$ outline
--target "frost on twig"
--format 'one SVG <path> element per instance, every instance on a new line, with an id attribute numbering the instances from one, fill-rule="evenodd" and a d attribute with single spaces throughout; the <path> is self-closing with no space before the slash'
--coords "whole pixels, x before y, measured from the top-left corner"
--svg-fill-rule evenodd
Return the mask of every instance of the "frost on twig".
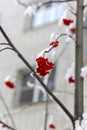
<path id="1" fill-rule="evenodd" d="M 82 116 L 83 118 L 84 119 L 80 120 L 79 119 L 75 121 L 75 130 L 87 130 L 87 111 L 85 111 Z"/>

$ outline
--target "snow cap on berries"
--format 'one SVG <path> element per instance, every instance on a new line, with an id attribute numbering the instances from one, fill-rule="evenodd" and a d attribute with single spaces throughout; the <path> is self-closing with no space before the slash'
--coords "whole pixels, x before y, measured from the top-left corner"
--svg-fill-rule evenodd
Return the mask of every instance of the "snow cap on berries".
<path id="1" fill-rule="evenodd" d="M 83 129 L 80 124 L 80 122 L 81 121 L 77 120 L 75 122 L 75 130 L 83 130 Z"/>
<path id="2" fill-rule="evenodd" d="M 82 69 L 81 67 L 81 71 L 80 76 L 84 78 L 87 77 L 87 67 L 83 67 Z"/>
<path id="3" fill-rule="evenodd" d="M 52 129 L 52 130 L 56 129 L 56 127 L 53 121 L 53 116 L 51 114 L 49 117 L 48 124 L 48 128 Z"/>
<path id="4" fill-rule="evenodd" d="M 67 70 L 65 77 L 65 80 L 69 83 L 74 83 L 75 81 L 75 63 L 72 63 L 71 67 Z"/>
<path id="5" fill-rule="evenodd" d="M 27 16 L 31 17 L 35 14 L 36 8 L 36 6 L 34 5 L 30 6 L 28 6 L 26 10 L 24 12 L 24 16 Z"/>
<path id="6" fill-rule="evenodd" d="M 15 88 L 15 84 L 13 80 L 11 75 L 9 76 L 7 76 L 4 81 L 4 83 L 7 87 L 12 89 Z"/>
<path id="7" fill-rule="evenodd" d="M 67 10 L 66 9 L 63 15 L 60 20 L 58 25 L 61 26 L 63 25 L 68 26 L 75 21 L 71 18 L 70 17 L 69 11 Z"/>

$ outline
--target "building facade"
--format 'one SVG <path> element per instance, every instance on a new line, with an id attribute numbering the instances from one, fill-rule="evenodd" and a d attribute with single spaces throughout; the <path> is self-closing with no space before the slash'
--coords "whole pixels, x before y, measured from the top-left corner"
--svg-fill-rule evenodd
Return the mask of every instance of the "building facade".
<path id="1" fill-rule="evenodd" d="M 12 51 L 7 50 L 0 53 L 0 92 L 7 105 L 8 106 L 14 120 L 13 122 L 3 102 L 2 97 L 0 101 L 0 106 L 3 108 L 0 110 L 1 116 L 4 114 L 3 119 L 3 121 L 5 117 L 5 122 L 14 127 L 16 126 L 17 130 L 24 130 L 28 129 L 35 130 L 41 130 L 41 128 L 44 130 L 45 124 L 46 104 L 46 100 L 47 96 L 46 94 L 39 83 L 31 76 L 31 72 L 26 66 L 20 58 Z M 24 13 L 26 9 L 27 8 L 20 3 L 19 3 L 15 0 L 14 1 L 10 0 L 4 0 L 0 2 L 0 23 L 4 29 L 10 39 L 15 46 L 30 64 L 35 68 L 35 60 L 37 56 L 38 53 L 49 46 L 50 39 L 50 35 L 54 32 L 58 32 L 59 35 L 63 33 L 65 29 L 64 27 L 58 25 L 60 19 L 66 9 L 67 8 L 71 8 L 70 5 L 66 5 L 62 3 L 48 5 L 48 6 L 43 7 L 37 11 L 33 17 L 29 17 L 28 15 L 24 16 Z M 57 54 L 55 66 L 51 74 L 47 83 L 49 87 L 61 101 L 73 115 L 74 113 L 74 88 L 75 90 L 74 84 L 69 84 L 66 82 L 64 77 L 67 69 L 70 67 L 72 62 L 74 62 L 75 58 L 75 46 L 74 42 L 68 43 L 68 42 L 64 44 L 65 38 L 64 36 L 60 41 L 61 41 L 60 45 L 57 51 Z M 49 122 L 51 118 L 52 118 L 57 130 L 59 129 L 62 130 L 72 130 L 72 124 L 70 120 L 60 107 L 51 99 L 48 103 L 48 122 Z M 13 75 L 12 78 L 14 81 L 16 85 L 15 89 L 10 89 L 5 86 L 4 81 L 5 77 L 9 76 L 7 75 Z M 36 4 L 39 2 L 36 0 L 31 1 L 27 0 L 23 0 L 23 1 L 26 5 L 34 3 Z M 84 84 L 85 90 L 85 104 L 85 109 L 87 108 L 86 97 L 86 85 L 87 80 L 86 78 Z M 6 41 L 2 34 L 0 32 L 0 42 L 4 43 Z M 85 50 L 84 56 L 85 58 L 84 60 L 86 64 L 86 61 L 87 54 L 86 50 Z M 84 39 L 85 43 L 87 38 L 86 37 L 87 33 L 85 30 L 85 35 Z M 86 49 L 86 44 L 85 45 L 85 49 Z M 41 2 L 43 1 L 38 1 Z"/>

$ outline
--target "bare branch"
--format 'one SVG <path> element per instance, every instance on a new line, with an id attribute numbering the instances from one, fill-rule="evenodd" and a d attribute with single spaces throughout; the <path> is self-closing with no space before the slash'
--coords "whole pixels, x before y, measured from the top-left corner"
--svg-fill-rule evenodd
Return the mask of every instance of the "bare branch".
<path id="1" fill-rule="evenodd" d="M 69 10 L 72 14 L 76 16 L 77 14 L 76 15 L 76 11 L 68 2 L 67 5 L 71 8 Z"/>
<path id="2" fill-rule="evenodd" d="M 39 5 L 37 5 L 37 9 L 43 6 L 53 3 L 62 3 L 75 1 L 77 0 L 49 0 L 51 1 L 44 2 Z"/>
<path id="3" fill-rule="evenodd" d="M 59 34 L 57 33 L 54 34 L 57 35 L 59 36 L 57 36 L 56 41 L 58 41 L 60 37 L 64 36 L 68 36 L 69 37 L 75 42 L 76 42 L 74 38 L 70 35 L 65 33 L 58 35 Z M 48 48 L 48 50 L 45 50 L 44 53 L 47 53 L 51 51 L 54 47 L 55 46 L 50 46 L 52 47 Z"/>
<path id="4" fill-rule="evenodd" d="M 1 52 L 8 49 L 13 50 L 12 48 L 6 47 L 1 49 L 0 48 L 0 52 Z"/>
<path id="5" fill-rule="evenodd" d="M 49 48 L 49 49 L 44 51 L 44 53 L 49 53 L 54 47 L 53 46 Z"/>
<path id="6" fill-rule="evenodd" d="M 48 118 L 48 110 L 49 98 L 48 93 L 46 93 L 46 98 L 45 111 L 45 115 L 44 126 L 44 130 L 46 130 L 47 126 Z"/>
<path id="7" fill-rule="evenodd" d="M 36 73 L 32 67 L 23 56 L 17 49 L 13 44 L 5 32 L 1 26 L 0 25 L 0 29 L 3 35 L 7 41 L 14 51 L 23 62 L 33 73 L 34 76 L 39 82 L 45 90 L 54 100 L 64 111 L 71 120 L 73 124 L 75 120 L 74 117 L 69 111 L 57 97 L 53 94 L 47 86 L 48 85 L 44 84 L 44 82 L 42 80 Z"/>
<path id="8" fill-rule="evenodd" d="M 58 35 L 58 36 L 56 40 L 57 40 L 61 37 L 64 36 L 68 36 L 69 37 L 76 43 L 75 39 L 70 35 L 69 34 L 63 33 L 64 34 Z M 57 32 L 56 34 L 58 34 Z"/>
<path id="9" fill-rule="evenodd" d="M 83 27 L 83 29 L 87 29 L 87 27 Z"/>
<path id="10" fill-rule="evenodd" d="M 76 12 L 75 8 L 72 7 L 71 4 L 67 3 L 67 4 L 72 10 Z"/>
<path id="11" fill-rule="evenodd" d="M 50 0 L 46 2 L 42 2 L 41 4 L 37 4 L 37 7 L 35 8 L 39 9 L 39 8 L 48 4 L 55 3 L 61 3 L 68 2 L 77 1 L 75 0 Z M 26 4 L 22 2 L 20 1 L 22 0 L 16 0 L 17 2 L 17 3 L 26 8 L 30 5 L 32 5 L 32 3 Z"/>
<path id="12" fill-rule="evenodd" d="M 4 127 L 8 127 L 6 128 L 13 130 L 17 130 L 13 128 L 7 124 L 0 120 L 0 123 L 4 125 L 6 126 Z"/>
<path id="13" fill-rule="evenodd" d="M 7 43 L 0 43 L 0 45 L 10 45 Z"/>
<path id="14" fill-rule="evenodd" d="M 13 127 L 15 127 L 15 123 L 13 119 L 12 115 L 8 107 L 7 103 L 6 103 L 2 94 L 0 90 L 0 97 L 6 110 L 9 116 L 12 123 Z"/>
<path id="15" fill-rule="evenodd" d="M 24 3 L 19 0 L 16 0 L 18 4 L 22 5 L 20 6 L 28 7 L 28 5 Z"/>
<path id="16" fill-rule="evenodd" d="M 87 4 L 83 6 L 83 9 L 87 7 Z"/>
<path id="17" fill-rule="evenodd" d="M 71 10 L 69 8 L 69 10 L 72 14 L 76 16 L 77 14 Z"/>

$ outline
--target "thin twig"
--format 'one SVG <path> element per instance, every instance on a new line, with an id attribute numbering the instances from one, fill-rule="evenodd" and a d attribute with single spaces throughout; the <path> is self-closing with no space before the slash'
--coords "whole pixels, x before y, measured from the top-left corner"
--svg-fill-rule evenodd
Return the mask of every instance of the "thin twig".
<path id="1" fill-rule="evenodd" d="M 0 120 L 0 124 L 6 125 L 4 126 L 7 127 L 7 128 L 12 130 L 16 130 L 16 129 L 12 127 Z"/>
<path id="2" fill-rule="evenodd" d="M 27 8 L 28 6 L 28 5 L 20 1 L 21 0 L 16 0 L 18 4 L 20 4 L 22 6 Z"/>
<path id="3" fill-rule="evenodd" d="M 75 0 L 61 0 L 63 1 L 59 0 L 49 0 L 51 1 L 42 2 L 41 4 L 37 4 L 37 7 L 36 8 L 38 9 L 43 6 L 45 6 L 52 3 L 61 3 L 68 2 L 77 1 Z M 32 3 L 26 4 L 22 2 L 20 1 L 22 0 L 16 0 L 18 4 L 20 4 L 22 6 L 27 8 L 29 5 L 32 5 Z"/>
<path id="4" fill-rule="evenodd" d="M 59 0 L 52 0 L 50 1 L 43 2 L 39 5 L 37 5 L 37 9 L 43 6 L 45 6 L 52 3 L 63 3 L 68 2 L 75 1 L 77 0 L 61 0 L 63 1 Z"/>
<path id="5" fill-rule="evenodd" d="M 13 50 L 12 48 L 6 47 L 1 49 L 0 48 L 0 52 L 1 52 L 8 49 Z"/>
<path id="6" fill-rule="evenodd" d="M 71 4 L 67 3 L 67 5 L 72 9 L 70 10 L 74 10 L 76 12 L 75 8 L 72 7 Z"/>
<path id="7" fill-rule="evenodd" d="M 72 14 L 76 16 L 77 14 L 76 15 L 76 11 L 68 2 L 67 5 L 71 8 L 69 10 Z"/>
<path id="8" fill-rule="evenodd" d="M 57 36 L 56 41 L 58 41 L 60 37 L 64 36 L 68 36 L 69 37 L 75 42 L 75 39 L 70 35 L 65 33 L 58 35 L 59 34 L 57 33 L 54 34 L 57 35 L 59 36 Z M 44 54 L 49 52 L 55 47 L 53 46 L 51 47 L 47 50 L 44 51 Z"/>
<path id="9" fill-rule="evenodd" d="M 48 118 L 48 110 L 49 100 L 49 96 L 47 92 L 46 94 L 46 100 L 45 104 L 46 102 L 45 107 L 45 115 L 44 126 L 44 130 L 47 130 Z M 49 77 L 49 75 L 47 75 L 44 79 L 44 83 L 47 85 Z"/>
<path id="10" fill-rule="evenodd" d="M 7 41 L 14 51 L 14 52 L 18 54 L 18 56 L 24 63 L 33 73 L 34 77 L 39 81 L 42 86 L 46 91 L 54 100 L 64 111 L 71 120 L 73 124 L 74 120 L 75 121 L 74 117 L 64 105 L 57 97 L 53 94 L 47 86 L 48 85 L 45 85 L 43 81 L 41 79 L 36 73 L 32 67 L 23 56 L 17 49 L 13 44 L 5 32 L 1 26 L 0 25 L 0 29 L 3 35 Z"/>
<path id="11" fill-rule="evenodd" d="M 83 6 L 83 9 L 87 7 L 87 4 Z"/>
<path id="12" fill-rule="evenodd" d="M 87 27 L 83 27 L 83 29 L 87 29 Z"/>
<path id="13" fill-rule="evenodd" d="M 76 16 L 77 14 L 70 9 L 69 10 L 72 14 Z"/>
<path id="14" fill-rule="evenodd" d="M 68 36 L 69 37 L 76 43 L 75 39 L 70 35 L 65 33 L 63 33 L 59 35 L 57 34 L 59 33 L 55 33 L 59 36 L 55 39 L 57 40 L 63 36 Z"/>
<path id="15" fill-rule="evenodd" d="M 48 110 L 49 98 L 48 93 L 46 93 L 46 98 L 45 111 L 45 117 L 44 126 L 44 130 L 47 130 L 48 118 Z"/>
<path id="16" fill-rule="evenodd" d="M 44 53 L 47 53 L 51 51 L 54 47 L 55 46 L 51 46 L 49 49 L 44 51 Z"/>
<path id="17" fill-rule="evenodd" d="M 8 45 L 8 43 L 0 43 L 0 45 Z"/>
<path id="18" fill-rule="evenodd" d="M 5 100 L 0 90 L 0 97 L 6 110 L 9 116 L 12 123 L 13 127 L 15 127 L 15 123 L 10 111 L 6 102 L 5 101 Z"/>

